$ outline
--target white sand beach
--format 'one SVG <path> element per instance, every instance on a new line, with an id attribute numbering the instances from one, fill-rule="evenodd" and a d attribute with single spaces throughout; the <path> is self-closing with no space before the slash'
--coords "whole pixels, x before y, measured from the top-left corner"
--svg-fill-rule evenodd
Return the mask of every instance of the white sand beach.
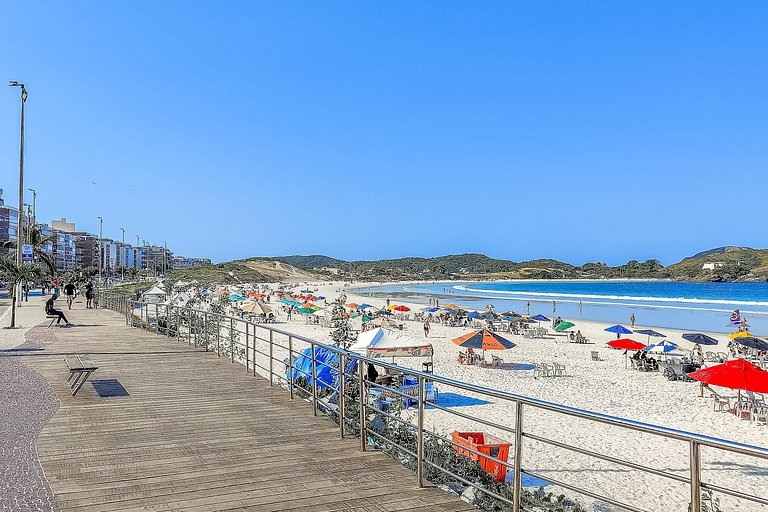
<path id="1" fill-rule="evenodd" d="M 450 340 L 473 330 L 465 327 L 449 327 L 433 322 L 428 340 L 434 347 L 434 372 L 445 377 L 486 387 L 609 415 L 763 447 L 768 446 L 768 424 L 739 420 L 735 415 L 713 411 L 713 400 L 707 392 L 701 399 L 699 383 L 670 381 L 657 372 L 638 372 L 626 367 L 624 351 L 611 349 L 605 345 L 617 336 L 602 330 L 610 324 L 565 318 L 573 322 L 591 344 L 567 343 L 549 327 L 550 335 L 543 339 L 529 339 L 508 332 L 501 335 L 518 345 L 513 349 L 495 352 L 507 362 L 528 364 L 556 362 L 566 367 L 566 377 L 534 377 L 532 371 L 519 371 L 460 365 L 457 359 L 459 348 Z M 524 468 L 561 481 L 596 491 L 647 510 L 686 510 L 690 498 L 685 484 L 612 464 L 607 462 L 526 439 L 524 443 Z M 529 407 L 525 412 L 525 431 L 685 477 L 689 475 L 687 443 L 599 424 Z M 703 480 L 758 495 L 768 495 L 768 462 L 705 448 L 702 452 Z M 430 410 L 426 413 L 427 427 L 448 436 L 453 431 L 486 431 L 511 440 L 512 435 L 442 411 Z M 515 406 L 502 400 L 484 398 L 480 404 L 457 407 L 458 412 L 513 427 Z M 347 295 L 347 301 L 384 307 L 384 300 L 356 294 L 355 287 L 343 287 L 341 283 L 303 283 L 295 288 L 308 286 L 331 302 L 342 292 Z M 285 313 L 276 308 L 280 328 L 324 342 L 330 342 L 330 328 L 308 323 L 300 314 L 288 322 Z M 683 350 L 694 346 L 682 338 L 683 330 L 637 325 L 636 329 L 649 328 L 663 332 Z M 720 495 L 722 510 L 762 510 L 759 506 Z M 422 322 L 404 320 L 404 332 L 420 340 L 424 339 Z M 440 386 L 440 393 L 460 400 L 472 398 L 471 392 Z M 726 353 L 727 336 L 720 333 L 706 333 L 721 341 L 719 345 L 704 349 Z M 422 358 L 396 358 L 396 364 L 421 369 Z M 412 308 L 411 315 L 425 305 L 392 301 Z M 584 503 L 591 503 L 594 499 L 562 491 Z M 592 361 L 591 351 L 598 351 L 602 361 Z M 717 388 L 723 394 L 735 396 L 735 390 Z M 646 342 L 646 337 L 633 335 L 634 340 Z"/>

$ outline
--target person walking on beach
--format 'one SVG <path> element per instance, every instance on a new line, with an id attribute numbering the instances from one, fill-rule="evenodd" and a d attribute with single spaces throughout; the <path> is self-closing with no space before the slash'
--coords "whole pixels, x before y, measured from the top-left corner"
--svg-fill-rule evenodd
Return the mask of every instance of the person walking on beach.
<path id="1" fill-rule="evenodd" d="M 580 298 L 578 305 L 579 310 L 579 314 L 581 315 L 583 310 L 583 304 L 581 299 Z"/>
<path id="2" fill-rule="evenodd" d="M 430 329 L 429 317 L 424 322 L 423 326 L 424 330 L 424 333 L 425 337 L 428 337 Z"/>
<path id="3" fill-rule="evenodd" d="M 526 304 L 527 313 L 530 317 L 530 302 L 529 300 Z"/>
<path id="4" fill-rule="evenodd" d="M 631 313 L 630 320 L 631 327 L 634 328 L 635 324 L 635 317 L 634 313 Z"/>
<path id="5" fill-rule="evenodd" d="M 553 299 L 552 303 L 553 307 L 553 311 L 551 312 L 555 313 L 556 311 L 556 303 Z"/>

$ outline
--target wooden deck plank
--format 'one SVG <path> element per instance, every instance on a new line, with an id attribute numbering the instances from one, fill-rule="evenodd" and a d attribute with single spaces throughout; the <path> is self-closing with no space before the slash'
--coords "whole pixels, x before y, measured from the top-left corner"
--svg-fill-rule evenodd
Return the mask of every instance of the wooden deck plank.
<path id="1" fill-rule="evenodd" d="M 350 510 L 370 512 L 416 510 L 454 512 L 475 510 L 471 506 L 438 489 L 418 489 L 414 474 L 377 451 L 360 452 L 356 439 L 339 439 L 337 426 L 324 417 L 314 417 L 307 402 L 290 400 L 286 391 L 248 373 L 241 366 L 183 342 L 125 327 L 122 317 L 110 311 L 75 309 L 70 313 L 78 327 L 55 330 L 59 341 L 23 358 L 25 364 L 45 376 L 62 404 L 36 440 L 41 463 L 62 510 L 80 511 L 141 510 L 208 511 L 212 510 L 287 511 L 333 511 Z M 118 379 L 130 396 L 100 398 L 91 384 L 85 385 L 76 397 L 70 397 L 64 355 L 89 354 L 100 368 L 91 379 Z"/>

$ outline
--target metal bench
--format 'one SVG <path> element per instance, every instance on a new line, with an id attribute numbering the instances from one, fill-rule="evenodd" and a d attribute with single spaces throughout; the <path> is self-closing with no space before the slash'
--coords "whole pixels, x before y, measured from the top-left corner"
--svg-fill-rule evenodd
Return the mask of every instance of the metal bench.
<path id="1" fill-rule="evenodd" d="M 58 315 L 53 315 L 47 314 L 46 317 L 46 319 L 51 319 L 50 324 L 49 322 L 48 328 L 51 328 L 53 324 L 59 317 Z"/>
<path id="2" fill-rule="evenodd" d="M 69 376 L 66 381 L 72 381 L 69 388 L 73 390 L 71 396 L 75 396 L 88 379 L 92 373 L 96 371 L 98 368 L 92 360 L 88 356 L 82 355 L 76 355 L 72 356 L 65 356 L 64 358 L 69 370 Z M 75 376 L 74 380 L 71 379 Z"/>

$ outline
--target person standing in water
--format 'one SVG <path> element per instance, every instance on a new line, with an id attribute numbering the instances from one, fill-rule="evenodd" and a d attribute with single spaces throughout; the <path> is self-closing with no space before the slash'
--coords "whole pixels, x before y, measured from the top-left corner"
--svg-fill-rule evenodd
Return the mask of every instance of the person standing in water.
<path id="1" fill-rule="evenodd" d="M 634 329 L 635 323 L 635 317 L 634 313 L 631 313 L 630 317 L 630 321 L 631 327 L 633 327 Z"/>

